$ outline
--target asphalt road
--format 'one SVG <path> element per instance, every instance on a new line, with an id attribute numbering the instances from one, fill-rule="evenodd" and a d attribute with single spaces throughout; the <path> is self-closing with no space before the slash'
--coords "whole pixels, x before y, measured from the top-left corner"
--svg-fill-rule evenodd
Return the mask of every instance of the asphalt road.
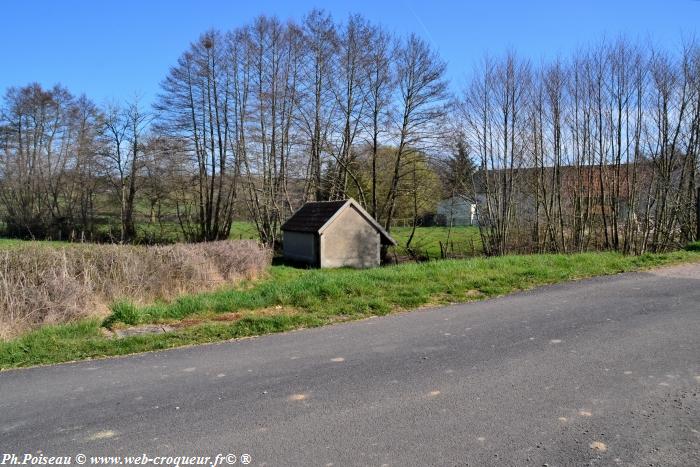
<path id="1" fill-rule="evenodd" d="M 183 455 L 250 454 L 253 465 L 409 466 L 414 465 L 700 465 L 700 264 L 557 285 L 484 302 L 426 310 L 284 334 L 120 358 L 0 373 L 0 453 L 55 455 Z"/>

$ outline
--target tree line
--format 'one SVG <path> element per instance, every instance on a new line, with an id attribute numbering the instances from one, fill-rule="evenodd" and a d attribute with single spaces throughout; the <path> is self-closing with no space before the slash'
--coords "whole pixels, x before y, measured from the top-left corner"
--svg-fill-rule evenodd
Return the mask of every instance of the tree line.
<path id="1" fill-rule="evenodd" d="M 227 32 L 207 31 L 184 52 L 162 82 L 160 95 L 152 109 L 144 109 L 137 101 L 99 107 L 85 97 L 76 98 L 60 86 L 47 90 L 35 85 L 7 90 L 2 112 L 2 197 L 7 231 L 13 236 L 94 236 L 99 214 L 95 206 L 107 198 L 118 210 L 119 229 L 109 234 L 121 242 L 135 239 L 135 208 L 146 204 L 151 211 L 166 210 L 187 240 L 200 241 L 228 238 L 235 218 L 243 216 L 253 221 L 262 241 L 272 244 L 278 237 L 280 224 L 306 200 L 340 199 L 353 195 L 388 227 L 401 209 L 409 178 L 427 169 L 429 148 L 434 145 L 449 103 L 444 61 L 418 36 L 398 37 L 356 14 L 336 23 L 325 11 L 313 10 L 299 23 L 261 16 L 248 25 Z"/>
<path id="2" fill-rule="evenodd" d="M 621 39 L 574 53 L 569 59 L 557 59 L 536 67 L 510 53 L 499 60 L 484 60 L 459 102 L 461 123 L 482 176 L 476 177 L 483 240 L 487 252 L 497 254 L 524 248 L 537 251 L 581 251 L 589 249 L 612 249 L 635 254 L 679 247 L 699 235 L 700 220 L 695 217 L 698 183 L 698 152 L 700 148 L 700 46 L 690 42 L 677 54 Z"/>
<path id="3" fill-rule="evenodd" d="M 165 76 L 154 106 L 146 107 L 137 100 L 97 105 L 85 96 L 75 96 L 59 85 L 47 90 L 36 84 L 8 89 L 0 106 L 0 207 L 7 236 L 129 242 L 170 240 L 173 233 L 191 242 L 230 238 L 235 219 L 251 220 L 262 242 L 272 245 L 279 240 L 279 227 L 304 201 L 355 198 L 389 231 L 398 217 L 412 219 L 413 227 L 441 198 L 455 196 L 476 203 L 483 243 L 488 255 L 515 251 L 578 251 L 590 249 L 614 249 L 631 253 L 669 249 L 694 238 L 700 114 L 700 49 L 692 42 L 676 54 L 625 41 L 606 42 L 536 66 L 512 53 L 482 61 L 461 93 L 450 93 L 445 63 L 430 45 L 415 35 L 400 37 L 356 14 L 337 22 L 322 10 L 312 10 L 299 22 L 264 16 L 230 31 L 208 31 L 190 45 Z M 149 238 L 139 237 L 138 231 L 148 226 Z"/>

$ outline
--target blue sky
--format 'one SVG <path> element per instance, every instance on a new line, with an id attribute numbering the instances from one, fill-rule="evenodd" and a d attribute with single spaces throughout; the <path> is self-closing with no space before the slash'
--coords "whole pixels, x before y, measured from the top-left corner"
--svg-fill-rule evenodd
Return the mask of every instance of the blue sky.
<path id="1" fill-rule="evenodd" d="M 357 12 L 399 34 L 415 31 L 432 43 L 448 63 L 448 74 L 456 90 L 463 84 L 473 66 L 486 54 L 497 55 L 511 49 L 536 62 L 559 55 L 564 56 L 578 47 L 623 35 L 670 49 L 678 49 L 683 40 L 697 36 L 700 19 L 700 0 L 672 0 L 602 1 L 596 0 L 560 1 L 549 0 L 417 1 L 285 1 L 247 0 L 212 1 L 154 0 L 150 1 L 4 0 L 0 17 L 0 92 L 13 85 L 22 85 L 35 81 L 47 86 L 60 82 L 76 94 L 85 93 L 99 103 L 114 99 L 124 99 L 139 94 L 145 102 L 152 102 L 168 69 L 193 40 L 208 28 L 228 29 L 246 23 L 259 14 L 275 14 L 283 19 L 299 19 L 314 6 L 326 9 L 336 18 L 343 18 L 352 12 Z"/>

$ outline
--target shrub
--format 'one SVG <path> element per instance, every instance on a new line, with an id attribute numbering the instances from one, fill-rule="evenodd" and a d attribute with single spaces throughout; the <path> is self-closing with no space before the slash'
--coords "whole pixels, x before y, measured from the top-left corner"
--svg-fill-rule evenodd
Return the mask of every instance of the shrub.
<path id="1" fill-rule="evenodd" d="M 103 322 L 103 326 L 109 327 L 116 322 L 120 322 L 129 325 L 136 325 L 139 321 L 139 314 L 137 309 L 132 303 L 125 301 L 119 301 L 110 306 L 111 312 L 109 317 Z"/>
<path id="2" fill-rule="evenodd" d="M 96 245 L 72 245 L 56 248 L 30 243 L 0 252 L 0 339 L 7 339 L 29 329 L 43 324 L 68 322 L 91 316 L 102 317 L 109 313 L 109 305 L 113 303 L 112 311 L 121 313 L 120 321 L 128 323 L 135 304 L 145 304 L 156 300 L 169 301 L 182 294 L 210 290 L 245 279 L 252 279 L 264 272 L 271 261 L 271 253 L 253 240 L 242 240 L 160 246 Z"/>

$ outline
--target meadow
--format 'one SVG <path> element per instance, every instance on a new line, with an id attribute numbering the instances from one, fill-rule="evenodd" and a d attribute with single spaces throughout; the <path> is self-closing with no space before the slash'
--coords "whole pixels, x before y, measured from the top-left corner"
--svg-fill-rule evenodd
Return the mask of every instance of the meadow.
<path id="1" fill-rule="evenodd" d="M 441 251 L 446 253 L 447 257 L 468 257 L 480 255 L 482 251 L 481 239 L 478 227 L 472 226 L 456 226 L 451 228 L 438 226 L 431 227 L 417 227 L 410 247 L 426 259 L 441 259 Z M 391 234 L 398 244 L 394 249 L 397 255 L 406 255 L 406 245 L 411 232 L 411 227 L 397 227 L 391 230 Z"/>
<path id="2" fill-rule="evenodd" d="M 411 246 L 415 250 L 430 259 L 437 259 L 441 257 L 441 244 L 452 256 L 474 256 L 482 253 L 481 240 L 478 227 L 472 226 L 456 226 L 451 228 L 436 226 L 430 227 L 417 227 Z M 150 238 L 157 238 L 168 243 L 183 242 L 182 233 L 176 223 L 166 222 L 162 224 L 140 223 L 137 228 L 137 243 L 149 243 Z M 258 235 L 254 223 L 248 221 L 240 220 L 233 223 L 229 238 L 233 240 L 258 240 Z M 406 244 L 411 232 L 411 227 L 393 227 L 390 233 L 399 244 L 391 251 L 402 256 L 406 254 Z M 25 245 L 28 241 L 18 239 L 0 238 L 0 248 Z M 53 240 L 32 241 L 33 244 L 58 246 L 70 243 L 65 241 Z"/>

